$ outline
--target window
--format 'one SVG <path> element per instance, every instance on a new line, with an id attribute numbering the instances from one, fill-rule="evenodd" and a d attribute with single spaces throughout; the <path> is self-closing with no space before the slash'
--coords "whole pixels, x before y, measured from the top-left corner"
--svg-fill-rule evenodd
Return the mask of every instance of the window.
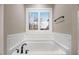
<path id="1" fill-rule="evenodd" d="M 52 31 L 52 8 L 26 8 L 26 31 L 30 31 L 29 32 L 31 31 L 34 32 L 32 31 L 36 32 L 34 31 L 41 32 L 47 32 Z"/>
<path id="2" fill-rule="evenodd" d="M 29 12 L 29 30 L 38 30 L 38 13 L 36 12 Z"/>
<path id="3" fill-rule="evenodd" d="M 49 12 L 40 12 L 40 30 L 49 30 Z"/>

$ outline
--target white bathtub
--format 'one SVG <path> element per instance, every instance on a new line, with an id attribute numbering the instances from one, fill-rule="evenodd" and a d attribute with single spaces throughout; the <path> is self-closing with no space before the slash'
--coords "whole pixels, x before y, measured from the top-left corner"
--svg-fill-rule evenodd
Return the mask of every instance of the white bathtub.
<path id="1" fill-rule="evenodd" d="M 8 54 L 12 55 L 31 55 L 35 54 L 36 55 L 40 54 L 45 55 L 45 54 L 48 55 L 53 54 L 51 55 L 55 55 L 64 54 L 62 55 L 66 54 L 69 54 L 70 48 L 69 49 L 70 45 L 70 38 L 71 40 L 70 35 L 66 34 L 58 33 L 44 34 L 33 34 L 23 33 L 19 33 L 17 34 L 13 34 L 8 36 L 8 41 L 7 45 L 8 49 L 7 48 Z M 16 49 L 22 50 L 21 49 L 21 47 L 23 43 L 27 43 L 27 46 L 24 47 L 24 53 L 26 49 L 27 50 L 28 49 L 29 50 L 27 54 L 23 53 L 24 54 L 19 53 L 21 52 L 17 53 Z"/>

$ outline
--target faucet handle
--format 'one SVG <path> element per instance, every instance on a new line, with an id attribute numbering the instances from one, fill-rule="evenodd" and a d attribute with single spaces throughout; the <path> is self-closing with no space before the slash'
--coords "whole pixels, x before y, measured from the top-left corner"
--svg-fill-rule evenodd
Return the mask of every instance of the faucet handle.
<path id="1" fill-rule="evenodd" d="M 27 54 L 29 50 L 25 50 L 25 54 Z"/>
<path id="2" fill-rule="evenodd" d="M 15 49 L 17 50 L 17 53 L 19 53 L 19 49 Z"/>

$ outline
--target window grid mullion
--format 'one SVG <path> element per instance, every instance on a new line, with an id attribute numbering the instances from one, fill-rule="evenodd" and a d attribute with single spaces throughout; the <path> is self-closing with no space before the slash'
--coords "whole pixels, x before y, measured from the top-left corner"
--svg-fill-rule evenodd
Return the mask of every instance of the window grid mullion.
<path id="1" fill-rule="evenodd" d="M 38 10 L 38 31 L 40 31 L 40 12 Z"/>

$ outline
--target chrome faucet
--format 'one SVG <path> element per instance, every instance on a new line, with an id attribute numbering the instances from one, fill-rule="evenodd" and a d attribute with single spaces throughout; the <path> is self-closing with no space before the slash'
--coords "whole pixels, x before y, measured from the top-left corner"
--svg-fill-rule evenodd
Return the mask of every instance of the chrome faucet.
<path id="1" fill-rule="evenodd" d="M 23 53 L 23 46 L 28 44 L 24 43 L 21 47 L 21 53 Z"/>

